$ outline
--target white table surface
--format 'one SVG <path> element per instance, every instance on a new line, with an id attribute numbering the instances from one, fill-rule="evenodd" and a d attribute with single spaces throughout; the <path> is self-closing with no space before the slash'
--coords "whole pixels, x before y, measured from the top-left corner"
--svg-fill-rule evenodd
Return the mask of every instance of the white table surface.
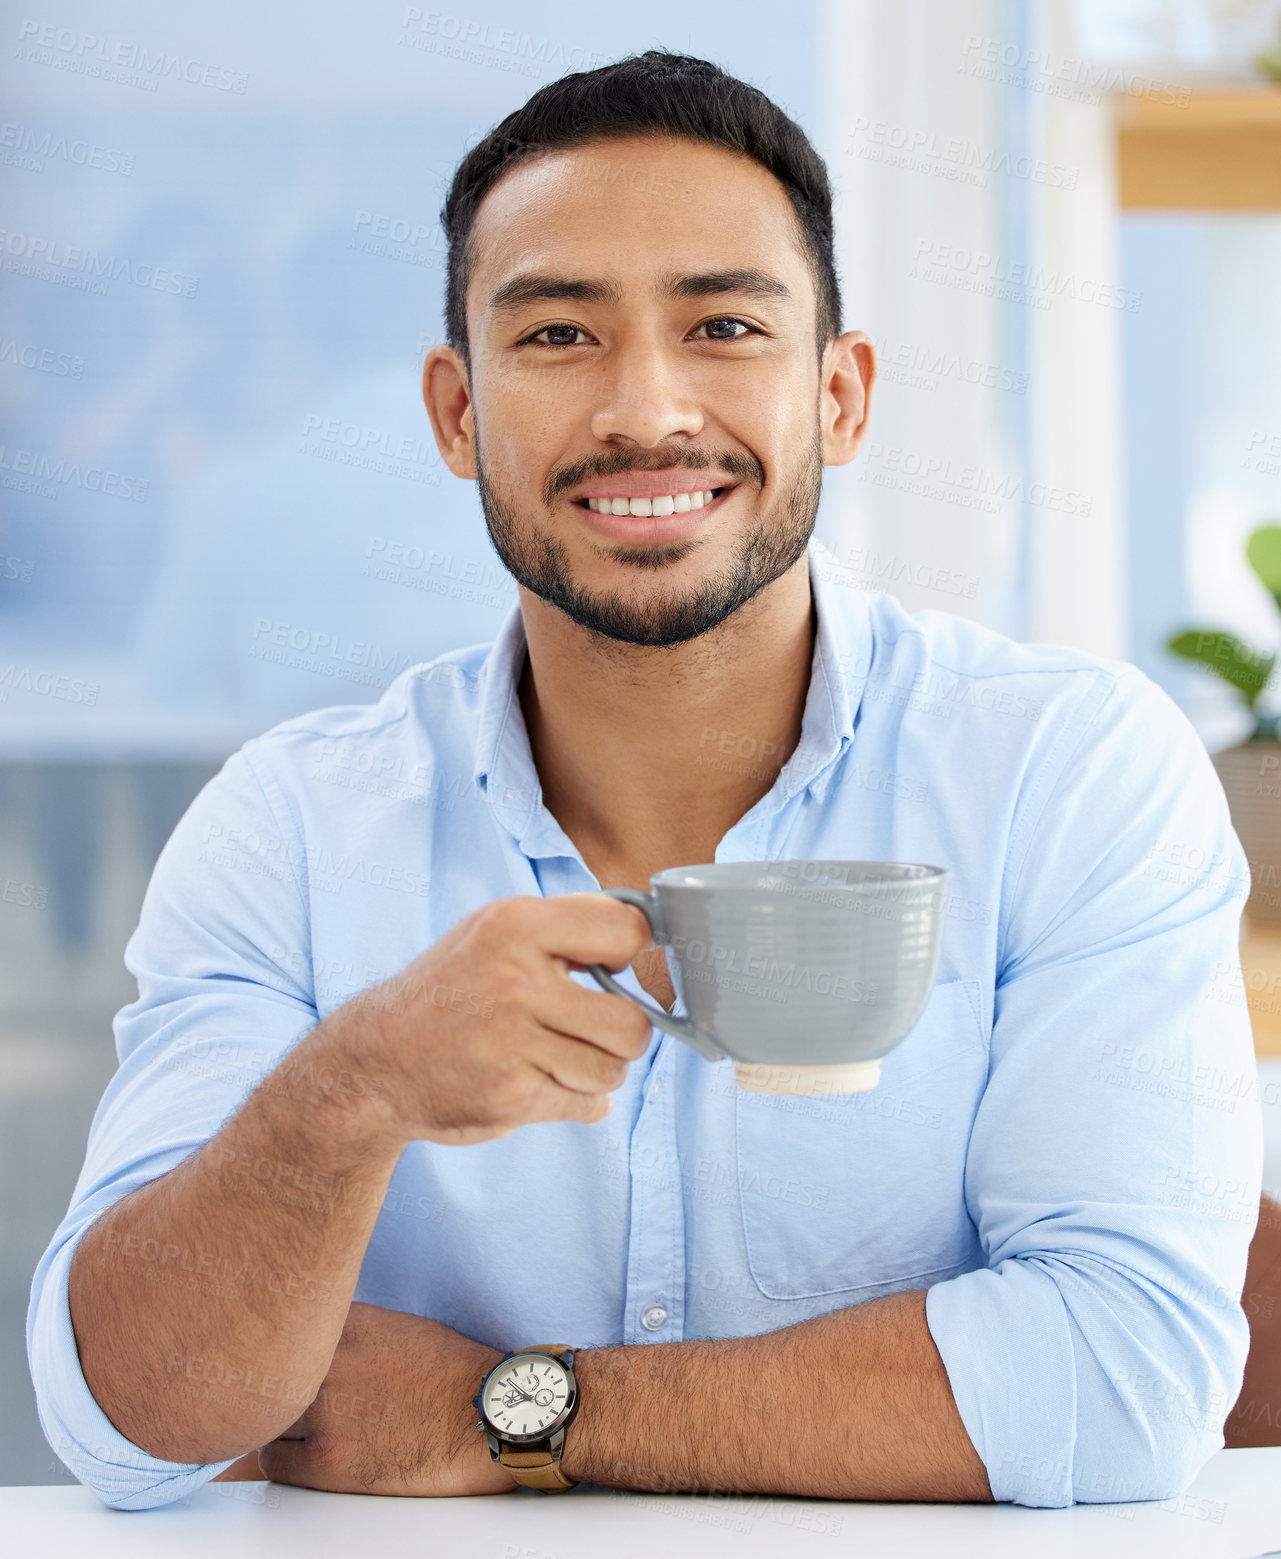
<path id="1" fill-rule="evenodd" d="M 1281 1549 L 1281 1447 L 1219 1452 L 1182 1497 L 1172 1501 L 1038 1510 L 1008 1505 L 896 1505 L 752 1497 L 655 1496 L 583 1486 L 567 1495 L 547 1497 L 526 1491 L 465 1499 L 418 1499 L 338 1495 L 260 1483 L 209 1484 L 183 1505 L 130 1513 L 108 1510 L 82 1487 L 0 1487 L 0 1549 L 16 1558 L 75 1555 L 90 1559 L 329 1559 L 399 1559 L 675 1559 L 713 1559 L 717 1556 L 842 1555 L 995 1559 L 1016 1554 L 1025 1559 L 1107 1559 L 1151 1555 L 1166 1559 L 1245 1559 Z"/>

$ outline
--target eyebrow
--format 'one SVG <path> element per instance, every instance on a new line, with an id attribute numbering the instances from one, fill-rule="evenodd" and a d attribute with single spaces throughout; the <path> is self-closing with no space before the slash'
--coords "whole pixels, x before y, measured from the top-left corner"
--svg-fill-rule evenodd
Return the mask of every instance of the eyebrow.
<path id="1" fill-rule="evenodd" d="M 614 305 L 622 301 L 622 291 L 616 282 L 575 278 L 550 273 L 528 272 L 515 276 L 496 289 L 489 299 L 489 313 L 500 316 L 515 312 L 531 303 L 563 299 L 603 305 Z M 791 291 L 783 282 L 761 270 L 747 267 L 696 273 L 669 273 L 660 279 L 659 295 L 666 300 L 689 299 L 730 294 L 743 294 L 764 300 L 791 300 Z"/>

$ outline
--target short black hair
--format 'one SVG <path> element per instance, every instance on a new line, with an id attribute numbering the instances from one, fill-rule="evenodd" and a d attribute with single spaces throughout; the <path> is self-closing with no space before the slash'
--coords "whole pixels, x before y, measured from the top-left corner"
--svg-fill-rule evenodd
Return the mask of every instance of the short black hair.
<path id="1" fill-rule="evenodd" d="M 785 188 L 798 220 L 802 250 L 814 281 L 816 296 L 816 343 L 820 362 L 826 345 L 841 332 L 841 298 L 833 251 L 832 193 L 826 167 L 800 127 L 758 89 L 726 73 L 709 61 L 663 50 L 648 50 L 594 70 L 569 74 L 541 88 L 467 152 L 458 165 L 440 216 L 447 243 L 445 337 L 471 370 L 465 303 L 472 262 L 470 238 L 477 211 L 486 193 L 519 162 L 544 152 L 604 139 L 644 135 L 677 137 L 719 146 L 751 158 L 774 175 Z"/>

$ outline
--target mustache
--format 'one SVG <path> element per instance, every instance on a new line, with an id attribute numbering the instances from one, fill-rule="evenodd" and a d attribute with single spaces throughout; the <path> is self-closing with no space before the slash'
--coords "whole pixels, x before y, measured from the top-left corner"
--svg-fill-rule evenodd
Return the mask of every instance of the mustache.
<path id="1" fill-rule="evenodd" d="M 687 448 L 639 452 L 620 451 L 588 457 L 550 472 L 544 484 L 543 501 L 549 508 L 562 493 L 585 481 L 630 473 L 675 469 L 701 470 L 714 468 L 740 480 L 763 486 L 765 478 L 763 467 L 755 457 L 740 451 L 694 450 Z"/>

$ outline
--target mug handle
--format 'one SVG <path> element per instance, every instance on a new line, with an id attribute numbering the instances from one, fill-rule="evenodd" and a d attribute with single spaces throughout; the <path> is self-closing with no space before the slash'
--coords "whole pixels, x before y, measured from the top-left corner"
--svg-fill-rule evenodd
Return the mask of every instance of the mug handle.
<path id="1" fill-rule="evenodd" d="M 586 968 L 605 991 L 628 999 L 642 1009 L 653 1025 L 687 1044 L 710 1062 L 725 1060 L 725 1054 L 695 1026 L 689 1018 L 671 1015 L 655 1004 L 636 996 L 621 986 L 602 964 L 587 964 Z M 656 897 L 627 887 L 615 887 L 602 890 L 608 896 L 638 908 L 646 917 L 655 941 L 659 942 L 663 936 L 659 921 Z"/>

